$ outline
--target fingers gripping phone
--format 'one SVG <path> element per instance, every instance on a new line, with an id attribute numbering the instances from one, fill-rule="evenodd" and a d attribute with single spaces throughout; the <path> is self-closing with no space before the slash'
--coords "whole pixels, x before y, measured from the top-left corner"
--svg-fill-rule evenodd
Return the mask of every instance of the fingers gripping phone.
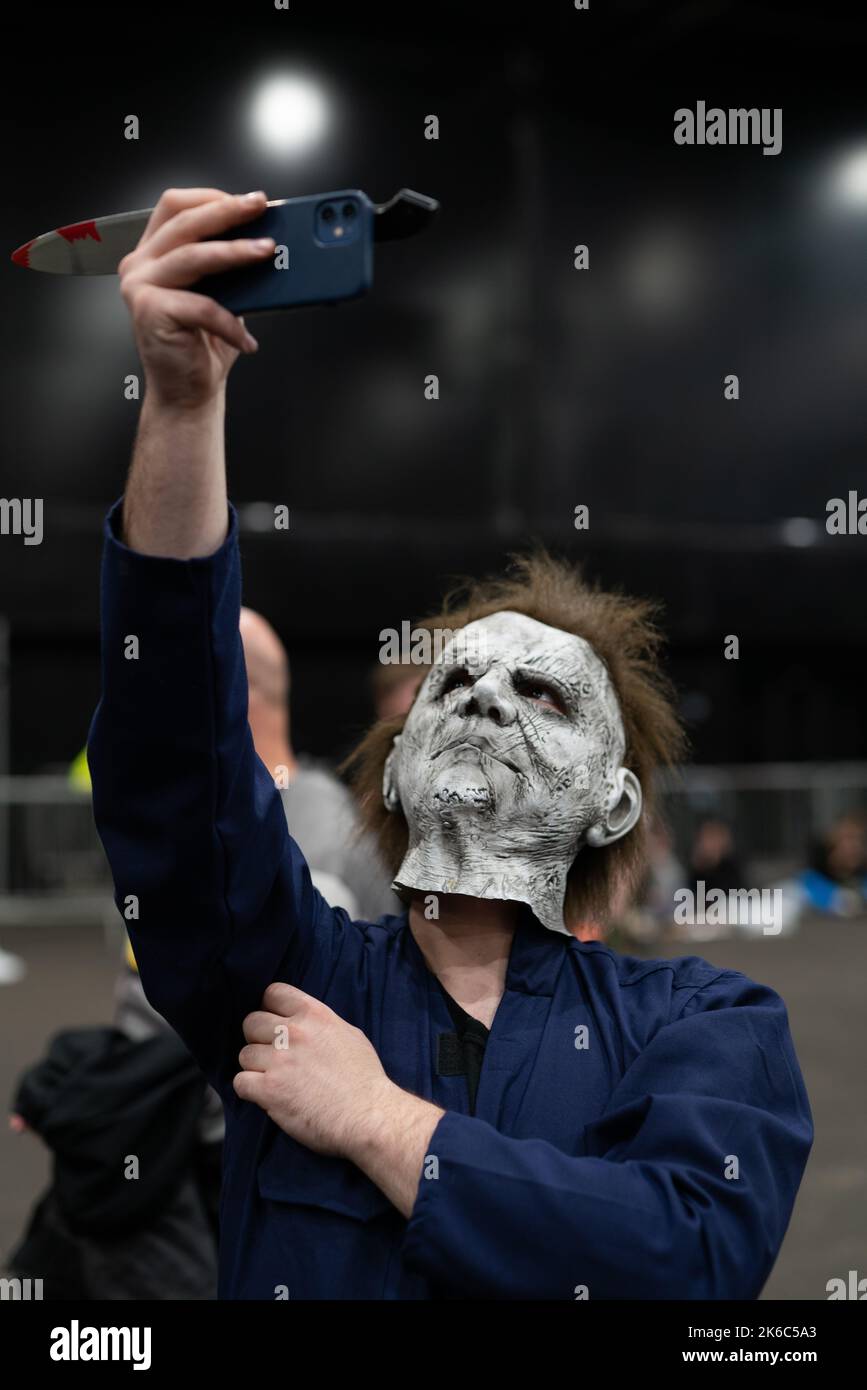
<path id="1" fill-rule="evenodd" d="M 373 280 L 375 206 L 361 190 L 345 190 L 328 194 L 288 199 L 269 204 L 263 216 L 232 229 L 213 239 L 274 237 L 275 253 L 263 262 L 208 276 L 189 288 L 208 295 L 238 315 L 304 305 L 327 304 L 359 297 L 369 289 Z"/>

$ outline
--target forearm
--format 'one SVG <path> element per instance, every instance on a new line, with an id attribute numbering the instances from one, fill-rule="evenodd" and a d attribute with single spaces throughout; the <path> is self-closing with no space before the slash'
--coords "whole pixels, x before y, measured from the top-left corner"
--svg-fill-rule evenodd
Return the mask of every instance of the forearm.
<path id="1" fill-rule="evenodd" d="M 228 519 L 224 439 L 225 393 L 222 389 L 206 403 L 196 407 L 177 407 L 164 404 L 147 390 L 143 403 L 124 501 L 123 537 L 127 546 L 146 555 L 187 559 L 212 555 L 226 538 Z"/>
<path id="2" fill-rule="evenodd" d="M 380 1189 L 406 1218 L 410 1217 L 414 1206 L 432 1135 L 446 1111 L 389 1083 L 381 1101 L 367 1112 L 364 1124 L 355 1136 L 350 1158 Z"/>

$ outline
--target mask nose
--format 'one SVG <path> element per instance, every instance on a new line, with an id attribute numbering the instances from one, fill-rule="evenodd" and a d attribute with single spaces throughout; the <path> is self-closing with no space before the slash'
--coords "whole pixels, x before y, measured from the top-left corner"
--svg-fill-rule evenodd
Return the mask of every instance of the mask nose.
<path id="1" fill-rule="evenodd" d="M 461 714 L 465 716 L 479 714 L 504 727 L 514 723 L 517 714 L 516 708 L 507 691 L 506 677 L 488 671 L 473 684 L 464 697 L 461 708 Z"/>

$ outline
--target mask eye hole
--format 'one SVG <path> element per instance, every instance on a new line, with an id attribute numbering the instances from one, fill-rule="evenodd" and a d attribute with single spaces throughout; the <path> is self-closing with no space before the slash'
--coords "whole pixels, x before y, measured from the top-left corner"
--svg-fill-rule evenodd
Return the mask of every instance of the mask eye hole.
<path id="1" fill-rule="evenodd" d="M 443 698 L 459 689 L 468 687 L 473 683 L 469 673 L 465 668 L 461 667 L 454 670 L 449 674 L 441 688 L 439 694 L 439 698 Z"/>
<path id="2" fill-rule="evenodd" d="M 518 676 L 515 680 L 515 688 L 518 694 L 544 707 L 551 709 L 560 715 L 565 716 L 566 712 L 565 704 L 558 690 L 541 678 L 533 676 Z"/>

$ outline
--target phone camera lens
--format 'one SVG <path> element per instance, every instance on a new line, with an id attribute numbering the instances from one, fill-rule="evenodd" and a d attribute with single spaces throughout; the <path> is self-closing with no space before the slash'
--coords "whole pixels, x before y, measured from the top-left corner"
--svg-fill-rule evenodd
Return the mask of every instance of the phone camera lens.
<path id="1" fill-rule="evenodd" d="M 327 204 L 322 210 L 321 217 L 324 222 L 330 222 L 334 220 L 335 215 L 335 211 L 333 207 Z"/>
<path id="2" fill-rule="evenodd" d="M 356 215 L 356 207 L 354 203 L 348 202 L 343 205 L 342 214 L 344 219 L 348 220 L 352 218 Z"/>

